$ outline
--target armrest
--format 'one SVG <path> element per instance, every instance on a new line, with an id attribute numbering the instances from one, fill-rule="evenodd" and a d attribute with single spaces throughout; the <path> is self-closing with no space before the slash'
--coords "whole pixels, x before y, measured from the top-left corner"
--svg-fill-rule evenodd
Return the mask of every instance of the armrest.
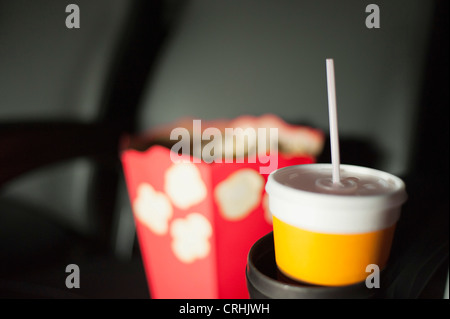
<path id="1" fill-rule="evenodd" d="M 118 142 L 121 131 L 112 124 L 88 124 L 72 122 L 21 122 L 19 123 L 0 124 L 0 186 L 14 178 L 33 169 L 43 166 L 72 158 L 84 156 L 101 159 L 118 157 Z"/>

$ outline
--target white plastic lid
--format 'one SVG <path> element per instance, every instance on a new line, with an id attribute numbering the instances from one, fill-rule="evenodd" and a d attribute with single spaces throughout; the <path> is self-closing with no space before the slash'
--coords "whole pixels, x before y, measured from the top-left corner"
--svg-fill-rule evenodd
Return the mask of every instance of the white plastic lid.
<path id="1" fill-rule="evenodd" d="M 331 180 L 332 168 L 331 164 L 304 164 L 282 168 L 270 173 L 266 186 L 266 190 L 269 195 L 269 207 L 272 214 L 281 220 L 291 225 L 308 230 L 326 233 L 362 233 L 374 231 L 386 228 L 396 223 L 400 216 L 400 208 L 407 198 L 404 182 L 399 178 L 388 173 L 365 167 L 349 165 L 340 165 L 342 179 L 346 186 L 341 188 L 335 188 L 327 184 L 327 180 Z"/>

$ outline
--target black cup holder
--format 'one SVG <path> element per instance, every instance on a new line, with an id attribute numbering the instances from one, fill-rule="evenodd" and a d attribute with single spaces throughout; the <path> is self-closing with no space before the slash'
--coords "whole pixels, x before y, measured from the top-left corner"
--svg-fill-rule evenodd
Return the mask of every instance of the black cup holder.
<path id="1" fill-rule="evenodd" d="M 303 283 L 290 279 L 281 272 L 276 265 L 273 238 L 273 233 L 271 232 L 260 239 L 253 245 L 249 252 L 246 270 L 247 286 L 249 293 L 251 299 L 374 299 L 379 297 L 382 293 L 383 284 L 378 288 L 367 288 L 365 281 L 351 285 L 336 287 L 331 287 L 314 285 Z M 381 273 L 381 284 L 383 281 L 383 270 Z"/>

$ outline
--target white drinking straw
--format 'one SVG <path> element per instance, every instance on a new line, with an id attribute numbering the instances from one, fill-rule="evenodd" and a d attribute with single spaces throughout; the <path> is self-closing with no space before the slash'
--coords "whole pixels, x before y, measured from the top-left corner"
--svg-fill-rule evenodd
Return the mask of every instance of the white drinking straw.
<path id="1" fill-rule="evenodd" d="M 332 179 L 334 185 L 340 185 L 340 157 L 339 148 L 338 127 L 337 114 L 336 95 L 335 80 L 334 67 L 334 63 L 333 59 L 326 59 L 327 79 L 328 98 L 329 118 L 330 140 L 331 150 L 332 170 Z"/>

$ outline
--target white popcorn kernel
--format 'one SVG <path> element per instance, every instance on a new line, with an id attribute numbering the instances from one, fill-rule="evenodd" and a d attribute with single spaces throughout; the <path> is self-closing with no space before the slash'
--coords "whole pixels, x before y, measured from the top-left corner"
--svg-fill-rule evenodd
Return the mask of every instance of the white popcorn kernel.
<path id="1" fill-rule="evenodd" d="M 175 206 L 181 209 L 187 209 L 199 203 L 205 199 L 207 194 L 207 190 L 200 173 L 198 169 L 193 163 L 181 162 L 172 165 L 165 173 L 165 183 L 164 185 L 165 191 Z"/>
<path id="2" fill-rule="evenodd" d="M 133 209 L 135 216 L 156 234 L 163 235 L 168 232 L 168 220 L 172 217 L 173 211 L 170 202 L 164 193 L 156 191 L 149 183 L 141 183 L 137 189 L 137 196 L 133 202 Z"/>
<path id="3" fill-rule="evenodd" d="M 187 218 L 178 218 L 173 221 L 170 228 L 170 233 L 173 238 L 172 243 L 172 249 L 176 257 L 181 261 L 185 263 L 191 263 L 198 259 L 206 258 L 211 249 L 209 239 L 212 235 L 212 226 L 206 217 L 198 213 L 191 213 L 185 217 Z"/>
<path id="4" fill-rule="evenodd" d="M 236 172 L 235 172 L 217 185 L 214 191 L 215 200 L 223 217 L 234 221 L 243 219 L 251 213 L 260 203 L 261 195 L 264 185 L 264 178 L 256 171 L 252 169 L 242 169 Z"/>

